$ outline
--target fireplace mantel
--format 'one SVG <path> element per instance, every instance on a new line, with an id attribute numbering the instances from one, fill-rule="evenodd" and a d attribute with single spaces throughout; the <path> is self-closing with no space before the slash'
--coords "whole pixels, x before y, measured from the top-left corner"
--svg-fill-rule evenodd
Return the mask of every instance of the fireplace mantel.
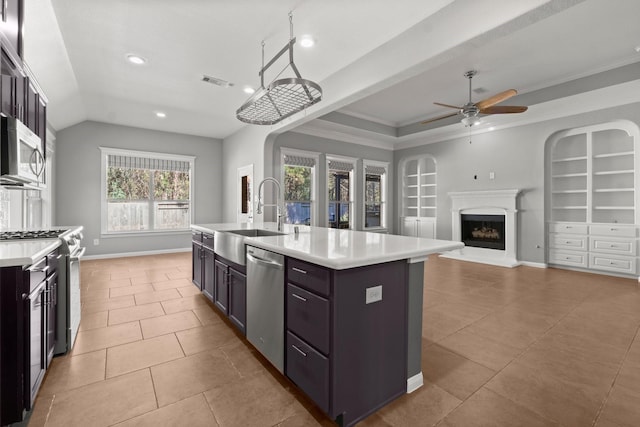
<path id="1" fill-rule="evenodd" d="M 448 252 L 441 256 L 462 260 L 509 267 L 514 267 L 520 264 L 517 258 L 517 197 L 521 190 L 517 189 L 469 191 L 447 193 L 452 198 L 452 240 L 461 242 L 461 215 L 465 214 L 484 215 L 505 215 L 505 250 L 488 249 L 484 248 L 466 247 L 460 250 Z"/>

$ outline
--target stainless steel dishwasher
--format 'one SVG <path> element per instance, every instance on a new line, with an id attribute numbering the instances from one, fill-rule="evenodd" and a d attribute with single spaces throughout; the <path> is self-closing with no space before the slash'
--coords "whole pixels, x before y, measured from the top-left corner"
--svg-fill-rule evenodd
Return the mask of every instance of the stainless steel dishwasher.
<path id="1" fill-rule="evenodd" d="M 246 333 L 247 338 L 280 372 L 284 372 L 284 256 L 255 247 L 246 246 L 247 306 Z"/>

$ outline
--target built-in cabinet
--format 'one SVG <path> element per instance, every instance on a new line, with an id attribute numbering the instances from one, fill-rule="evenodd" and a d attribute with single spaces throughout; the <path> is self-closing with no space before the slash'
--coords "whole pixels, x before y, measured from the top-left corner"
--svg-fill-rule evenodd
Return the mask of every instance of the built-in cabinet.
<path id="1" fill-rule="evenodd" d="M 333 270 L 293 258 L 286 258 L 285 339 L 285 375 L 301 389 L 321 409 L 341 425 L 351 425 L 407 391 L 407 329 L 406 286 L 407 262 L 400 261 L 344 270 Z"/>
<path id="2" fill-rule="evenodd" d="M 57 302 L 58 264 L 61 257 L 57 249 L 29 266 L 4 267 L 0 269 L 0 351 L 0 397 L 0 426 L 22 421 L 27 411 L 31 410 L 47 369 L 52 359 L 57 338 Z"/>
<path id="3" fill-rule="evenodd" d="M 214 249 L 214 235 L 200 232 L 192 231 L 192 282 L 214 305 L 221 312 L 244 334 L 246 334 L 246 267 L 235 263 L 215 254 Z"/>
<path id="4" fill-rule="evenodd" d="M 437 206 L 437 172 L 435 158 L 426 156 L 408 158 L 400 163 L 400 180 L 402 187 L 400 198 L 400 234 L 409 236 L 429 238 L 435 238 Z"/>
<path id="5" fill-rule="evenodd" d="M 627 121 L 617 121 L 563 131 L 557 134 L 549 141 L 547 165 L 548 175 L 547 207 L 548 225 L 548 264 L 632 275 L 637 275 L 638 236 L 639 214 L 637 199 L 639 184 L 638 144 L 640 137 L 637 125 Z"/>

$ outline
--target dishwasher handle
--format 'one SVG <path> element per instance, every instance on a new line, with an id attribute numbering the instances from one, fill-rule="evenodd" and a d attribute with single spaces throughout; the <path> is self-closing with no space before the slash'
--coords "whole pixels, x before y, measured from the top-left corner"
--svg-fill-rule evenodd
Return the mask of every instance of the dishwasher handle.
<path id="1" fill-rule="evenodd" d="M 268 260 L 261 258 L 249 253 L 246 254 L 248 260 L 252 262 L 265 267 L 274 268 L 280 270 L 284 269 L 283 268 L 283 264 L 279 263 L 275 261 Z"/>

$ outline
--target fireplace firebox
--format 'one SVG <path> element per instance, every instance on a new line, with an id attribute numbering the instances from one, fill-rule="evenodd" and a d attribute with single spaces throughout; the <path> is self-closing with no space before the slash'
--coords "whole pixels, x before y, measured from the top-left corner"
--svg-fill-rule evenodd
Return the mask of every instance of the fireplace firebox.
<path id="1" fill-rule="evenodd" d="M 461 240 L 467 246 L 476 247 L 499 250 L 505 250 L 505 215 L 483 215 L 461 214 Z"/>

